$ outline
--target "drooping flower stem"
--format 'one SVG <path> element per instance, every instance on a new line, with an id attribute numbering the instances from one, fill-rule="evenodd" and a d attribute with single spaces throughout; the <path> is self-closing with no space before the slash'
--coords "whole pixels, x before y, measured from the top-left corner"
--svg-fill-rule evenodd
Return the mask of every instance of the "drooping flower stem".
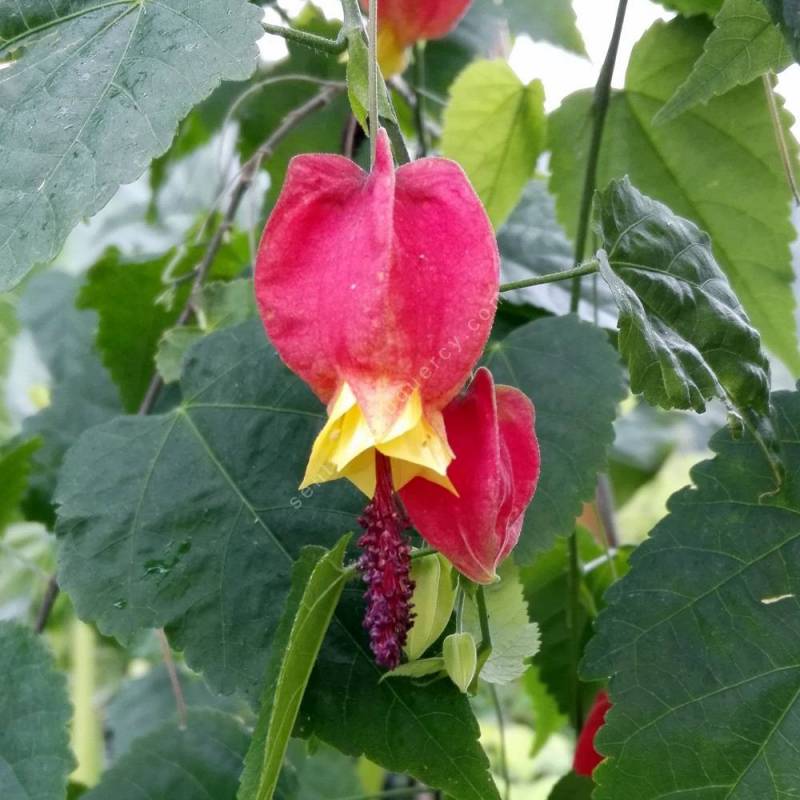
<path id="1" fill-rule="evenodd" d="M 377 481 L 374 497 L 366 507 L 359 523 L 364 531 L 358 543 L 363 550 L 358 566 L 367 587 L 365 594 L 367 605 L 363 626 L 369 631 L 371 648 L 378 664 L 391 670 L 399 665 L 412 621 L 411 602 L 414 586 L 410 578 L 411 546 L 403 532 L 409 526 L 406 516 L 394 492 L 389 458 L 376 452 L 376 467 Z"/>

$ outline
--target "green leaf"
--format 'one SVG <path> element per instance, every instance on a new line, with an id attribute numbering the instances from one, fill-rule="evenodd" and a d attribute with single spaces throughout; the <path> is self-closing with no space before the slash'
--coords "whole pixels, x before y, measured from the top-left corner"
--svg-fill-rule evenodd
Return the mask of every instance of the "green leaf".
<path id="1" fill-rule="evenodd" d="M 673 121 L 655 127 L 651 120 L 685 80 L 701 53 L 712 23 L 700 19 L 677 19 L 668 24 L 656 23 L 635 46 L 627 72 L 625 90 L 613 94 L 603 141 L 598 178 L 598 187 L 627 174 L 640 190 L 669 206 L 676 214 L 691 220 L 710 234 L 717 259 L 766 345 L 794 371 L 800 373 L 800 363 L 793 314 L 795 305 L 789 244 L 796 236 L 789 217 L 791 195 L 780 159 L 761 81 L 734 89 L 702 106 L 695 106 Z M 567 99 L 550 120 L 552 159 L 551 188 L 557 196 L 559 217 L 570 232 L 574 230 L 590 131 L 591 94 L 581 92 Z"/>
<path id="2" fill-rule="evenodd" d="M 693 16 L 703 14 L 710 16 L 714 16 L 720 9 L 725 0 L 657 0 L 664 6 L 670 9 L 677 11 L 685 16 Z"/>
<path id="3" fill-rule="evenodd" d="M 532 277 L 571 269 L 574 265 L 573 246 L 556 218 L 554 200 L 543 181 L 536 179 L 528 182 L 516 207 L 497 233 L 497 240 L 501 258 L 501 283 L 528 279 Z M 528 302 L 561 316 L 569 312 L 571 297 L 571 281 L 559 281 L 503 293 L 503 299 L 516 303 Z M 617 310 L 611 294 L 604 282 L 585 278 L 581 284 L 581 313 L 593 319 L 595 299 L 598 305 L 598 322 L 607 328 L 616 325 Z"/>
<path id="4" fill-rule="evenodd" d="M 546 121 L 544 110 L 544 89 L 538 79 L 525 86 L 504 60 L 476 61 L 462 72 L 451 87 L 450 101 L 445 111 L 441 146 L 443 155 L 458 161 L 464 169 L 482 201 L 495 228 L 503 223 L 519 199 L 524 187 L 533 174 L 537 159 L 544 146 Z"/>
<path id="5" fill-rule="evenodd" d="M 488 27 L 496 27 L 499 19 L 505 19 L 511 32 L 515 35 L 526 34 L 535 40 L 543 40 L 580 55 L 585 55 L 585 45 L 576 24 L 576 17 L 571 3 L 564 0 L 538 0 L 534 3 L 523 0 L 474 0 L 464 22 L 475 28 L 484 30 Z"/>
<path id="6" fill-rule="evenodd" d="M 591 800 L 594 784 L 591 778 L 573 773 L 570 773 L 560 780 L 553 788 L 547 800 Z"/>
<path id="7" fill-rule="evenodd" d="M 531 702 L 533 717 L 534 740 L 531 749 L 530 757 L 535 757 L 549 740 L 551 736 L 565 727 L 567 723 L 567 716 L 562 714 L 554 698 L 541 678 L 539 666 L 531 665 L 526 672 L 523 678 L 523 687 Z"/>
<path id="8" fill-rule="evenodd" d="M 778 495 L 764 496 L 773 487 L 770 465 L 750 435 L 735 439 L 727 428 L 713 437 L 710 447 L 717 457 L 692 469 L 693 486 L 671 496 L 668 515 L 632 555 L 630 573 L 607 592 L 608 606 L 598 619 L 596 636 L 587 648 L 583 671 L 588 678 L 610 678 L 613 708 L 598 739 L 599 750 L 610 758 L 595 773 L 595 800 L 653 800 L 667 796 L 741 799 L 790 797 L 800 783 L 800 768 L 795 745 L 800 737 L 800 591 L 800 486 L 797 478 L 800 462 L 796 431 L 800 422 L 800 393 L 780 392 L 773 394 L 779 436 L 787 459 L 787 481 Z"/>
<path id="9" fill-rule="evenodd" d="M 313 747 L 295 739 L 289 743 L 288 761 L 293 769 L 298 785 L 296 800 L 338 800 L 342 798 L 353 798 L 365 792 L 356 772 L 356 762 L 318 741 L 313 742 Z"/>
<path id="10" fill-rule="evenodd" d="M 185 282 L 180 288 L 179 296 L 170 304 L 156 302 L 166 287 L 162 278 L 170 263 L 178 259 L 173 251 L 162 257 L 138 263 L 127 262 L 116 248 L 110 248 L 90 270 L 87 281 L 80 290 L 77 300 L 78 308 L 91 308 L 98 312 L 97 345 L 105 365 L 119 389 L 125 411 L 134 412 L 141 403 L 155 369 L 154 357 L 158 340 L 165 329 L 175 323 L 181 311 L 181 300 L 185 299 L 189 287 Z"/>
<path id="11" fill-rule="evenodd" d="M 771 71 L 780 72 L 793 61 L 783 37 L 778 31 L 760 0 L 727 0 L 714 21 L 715 28 L 704 44 L 704 51 L 689 75 L 655 117 L 653 121 L 656 125 L 673 119 L 689 108 L 751 81 Z"/>
<path id="12" fill-rule="evenodd" d="M 705 410 L 706 400 L 719 397 L 749 425 L 755 426 L 767 439 L 772 439 L 769 399 L 770 377 L 769 363 L 761 348 L 759 335 L 752 326 L 712 254 L 710 238 L 690 222 L 673 214 L 667 207 L 639 193 L 626 178 L 612 183 L 595 198 L 595 225 L 602 248 L 597 255 L 602 276 L 610 286 L 620 308 L 618 348 L 628 365 L 633 393 L 641 392 L 649 403 L 667 408 Z"/>
<path id="13" fill-rule="evenodd" d="M 168 722 L 177 724 L 178 720 L 174 694 L 166 667 L 160 665 L 150 670 L 146 675 L 125 681 L 106 706 L 104 714 L 105 738 L 108 751 L 115 760 L 126 754 L 137 739 L 150 734 Z M 220 711 L 234 713 L 241 704 L 230 698 L 214 694 L 199 677 L 179 668 L 178 676 L 186 706 L 191 709 L 214 709 Z"/>
<path id="14" fill-rule="evenodd" d="M 60 272 L 50 271 L 37 276 L 28 282 L 19 306 L 20 320 L 33 337 L 38 352 L 53 378 L 50 406 L 23 422 L 23 435 L 27 438 L 40 437 L 43 445 L 32 454 L 28 490 L 24 503 L 27 517 L 51 525 L 54 519 L 51 504 L 59 469 L 66 450 L 84 430 L 107 420 L 121 411 L 118 391 L 93 349 L 97 316 L 94 312 L 78 310 L 75 306 L 75 297 L 79 287 L 77 279 Z"/>
<path id="15" fill-rule="evenodd" d="M 797 0 L 761 0 L 769 12 L 774 22 L 782 30 L 796 60 L 800 57 L 800 15 Z"/>
<path id="16" fill-rule="evenodd" d="M 247 79 L 257 64 L 257 40 L 262 36 L 259 8 L 243 0 L 113 0 L 101 3 L 76 5 L 72 0 L 26 0 L 24 13 L 18 4 L 5 4 L 0 11 L 0 57 L 9 64 L 3 74 L 4 93 L 0 105 L 0 291 L 13 287 L 33 265 L 54 259 L 69 232 L 81 218 L 92 215 L 107 203 L 119 186 L 139 178 L 153 157 L 167 151 L 180 120 L 222 80 Z"/>
<path id="17" fill-rule="evenodd" d="M 32 454 L 40 447 L 41 441 L 37 439 L 28 441 L 4 448 L 0 448 L 0 538 L 2 538 L 5 528 L 17 515 L 18 509 L 26 491 L 31 463 Z"/>
<path id="18" fill-rule="evenodd" d="M 540 643 L 538 626 L 530 621 L 518 570 L 510 557 L 498 569 L 500 581 L 485 587 L 485 598 L 492 644 L 491 654 L 481 670 L 480 677 L 489 683 L 498 684 L 510 683 L 523 675 L 531 658 L 538 652 Z M 481 631 L 477 608 L 473 602 L 464 607 L 464 625 L 466 630 L 472 633 L 476 641 L 481 642 Z"/>
<path id="19" fill-rule="evenodd" d="M 164 332 L 159 341 L 155 358 L 155 362 L 159 372 L 166 383 L 171 383 L 180 379 L 183 357 L 190 347 L 208 333 L 243 322 L 257 314 L 252 279 L 244 278 L 228 282 L 213 282 L 206 284 L 201 288 L 195 305 L 198 324 L 173 328 Z"/>
<path id="20" fill-rule="evenodd" d="M 309 678 L 341 594 L 346 578 L 343 563 L 350 535 L 344 535 L 331 551 L 316 547 L 306 547 L 293 567 L 292 584 L 282 619 L 276 632 L 265 677 L 257 726 L 245 759 L 245 766 L 238 795 L 239 800 L 271 800 L 277 784 L 290 737 Z"/>
<path id="21" fill-rule="evenodd" d="M 384 679 L 408 677 L 409 678 L 420 678 L 443 672 L 445 668 L 444 658 L 440 656 L 419 659 L 402 664 L 391 671 L 385 674 Z"/>
<path id="22" fill-rule="evenodd" d="M 74 760 L 70 751 L 68 727 L 71 715 L 65 677 L 56 670 L 53 658 L 42 641 L 31 630 L 9 622 L 0 622 L 0 673 L 3 677 L 3 689 L 0 693 L 0 796 L 5 800 L 59 800 L 66 795 L 67 777 L 74 767 Z"/>
<path id="23" fill-rule="evenodd" d="M 594 496 L 597 473 L 605 468 L 608 448 L 614 437 L 612 425 L 618 404 L 625 396 L 624 376 L 618 356 L 600 329 L 570 316 L 542 319 L 519 327 L 502 341 L 488 346 L 486 361 L 498 383 L 516 386 L 531 398 L 536 409 L 536 430 L 541 452 L 542 471 L 535 496 L 525 515 L 522 534 L 514 554 L 517 564 L 527 565 L 540 553 L 551 548 L 557 536 L 570 535 L 583 504 Z"/>
<path id="24" fill-rule="evenodd" d="M 146 418 L 124 417 L 88 431 L 70 451 L 58 488 L 59 581 L 82 617 L 95 620 L 103 632 L 125 639 L 145 627 L 167 626 L 172 642 L 213 687 L 226 693 L 238 689 L 254 700 L 260 688 L 270 649 L 289 589 L 289 574 L 303 546 L 310 543 L 331 547 L 345 531 L 354 529 L 364 499 L 345 481 L 297 490 L 311 445 L 324 420 L 324 407 L 282 364 L 266 339 L 259 319 L 209 335 L 187 353 L 181 385 L 183 403 L 171 412 Z M 392 770 L 410 773 L 460 800 L 490 800 L 497 797 L 478 738 L 479 730 L 467 703 L 453 688 L 411 686 L 399 681 L 382 682 L 363 630 L 363 587 L 346 588 L 306 693 L 298 726 L 304 736 L 314 736 L 351 755 L 364 755 Z"/>
<path id="25" fill-rule="evenodd" d="M 34 523 L 17 523 L 7 528 L 0 540 L 0 618 L 28 619 L 33 620 L 55 565 L 54 540 L 42 525 Z"/>
<path id="26" fill-rule="evenodd" d="M 152 733 L 135 741 L 130 750 L 105 773 L 97 786 L 83 796 L 83 800 L 138 800 L 142 797 L 172 799 L 201 797 L 205 800 L 230 800 L 234 799 L 248 738 L 240 722 L 231 716 L 212 710 L 190 710 L 186 728 L 181 730 L 174 721 L 162 726 Z"/>

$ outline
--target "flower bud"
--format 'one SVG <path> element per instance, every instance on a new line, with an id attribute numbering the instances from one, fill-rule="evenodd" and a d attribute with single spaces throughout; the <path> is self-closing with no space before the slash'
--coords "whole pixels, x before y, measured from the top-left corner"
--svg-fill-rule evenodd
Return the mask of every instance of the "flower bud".
<path id="1" fill-rule="evenodd" d="M 415 588 L 412 598 L 414 622 L 409 632 L 405 649 L 406 655 L 410 661 L 418 660 L 430 646 L 437 640 L 444 630 L 452 614 L 455 602 L 455 590 L 452 578 L 452 567 L 445 557 L 439 554 L 416 559 L 412 562 L 411 575 Z"/>
<path id="2" fill-rule="evenodd" d="M 444 641 L 443 649 L 444 665 L 449 676 L 462 693 L 466 693 L 475 676 L 477 667 L 477 645 L 471 633 L 464 632 L 449 635 Z"/>

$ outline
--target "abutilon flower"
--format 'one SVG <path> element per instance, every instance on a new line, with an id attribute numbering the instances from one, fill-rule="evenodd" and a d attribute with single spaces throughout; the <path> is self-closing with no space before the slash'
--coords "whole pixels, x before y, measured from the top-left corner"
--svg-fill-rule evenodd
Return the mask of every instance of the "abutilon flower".
<path id="1" fill-rule="evenodd" d="M 500 259 L 488 216 L 459 165 L 444 158 L 426 158 L 394 169 L 387 133 L 379 132 L 375 165 L 370 175 L 344 157 L 318 154 L 297 156 L 290 164 L 285 184 L 264 231 L 258 253 L 255 280 L 258 305 L 267 333 L 283 360 L 328 406 L 329 419 L 314 443 L 302 487 L 346 476 L 370 498 L 376 487 L 376 451 L 389 457 L 394 487 L 399 489 L 418 475 L 453 491 L 447 470 L 453 457 L 442 418 L 442 410 L 464 385 L 488 338 L 497 301 Z"/>
<path id="2" fill-rule="evenodd" d="M 402 72 L 405 68 L 407 61 L 407 49 L 417 41 L 442 38 L 454 29 L 469 7 L 471 0 L 378 0 L 378 37 L 377 46 L 378 58 L 383 74 L 389 76 Z M 368 0 L 360 0 L 363 10 L 368 11 Z"/>
<path id="3" fill-rule="evenodd" d="M 447 474 L 456 490 L 456 495 L 428 481 L 415 479 L 400 490 L 400 495 L 411 521 L 423 537 L 450 560 L 459 571 L 477 583 L 490 583 L 496 579 L 496 568 L 514 548 L 520 536 L 525 510 L 532 498 L 538 481 L 540 465 L 539 450 L 534 428 L 534 409 L 530 400 L 519 390 L 506 386 L 495 386 L 490 372 L 482 367 L 477 372 L 467 391 L 453 400 L 444 410 L 444 419 L 448 440 L 456 456 Z"/>
<path id="4" fill-rule="evenodd" d="M 402 533 L 409 524 L 394 492 L 398 490 L 419 533 L 468 577 L 483 582 L 493 581 L 497 564 L 510 552 L 519 537 L 524 509 L 532 496 L 538 476 L 539 459 L 530 401 L 515 389 L 494 386 L 489 371 L 480 369 L 466 394 L 459 396 L 489 336 L 498 294 L 499 254 L 488 217 L 459 165 L 443 158 L 426 158 L 395 169 L 385 131 L 380 131 L 374 168 L 369 175 L 348 159 L 326 155 L 304 155 L 291 160 L 284 187 L 264 231 L 256 262 L 256 296 L 266 331 L 283 360 L 327 405 L 329 418 L 315 441 L 301 487 L 346 476 L 371 499 L 361 519 L 361 571 L 368 588 L 365 624 L 377 662 L 392 669 L 399 663 L 411 621 L 410 548 Z"/>
<path id="5" fill-rule="evenodd" d="M 603 761 L 603 757 L 596 751 L 594 743 L 596 735 L 605 722 L 605 717 L 612 705 L 606 691 L 600 691 L 597 695 L 578 738 L 573 765 L 574 771 L 578 774 L 590 777 L 597 766 Z"/>

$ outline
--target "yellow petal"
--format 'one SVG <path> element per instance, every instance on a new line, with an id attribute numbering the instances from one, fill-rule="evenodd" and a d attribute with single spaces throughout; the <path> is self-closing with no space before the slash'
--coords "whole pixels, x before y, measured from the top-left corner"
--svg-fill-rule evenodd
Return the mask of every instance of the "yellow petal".
<path id="1" fill-rule="evenodd" d="M 415 389 L 404 406 L 400 415 L 386 434 L 375 437 L 350 387 L 344 383 L 331 407 L 329 418 L 314 443 L 301 488 L 314 484 L 346 477 L 370 498 L 375 492 L 375 449 L 390 457 L 395 487 L 399 489 L 415 477 L 420 476 L 439 484 L 456 494 L 455 488 L 447 477 L 447 469 L 454 456 L 447 442 L 440 415 L 431 421 L 424 415 L 419 390 Z"/>

